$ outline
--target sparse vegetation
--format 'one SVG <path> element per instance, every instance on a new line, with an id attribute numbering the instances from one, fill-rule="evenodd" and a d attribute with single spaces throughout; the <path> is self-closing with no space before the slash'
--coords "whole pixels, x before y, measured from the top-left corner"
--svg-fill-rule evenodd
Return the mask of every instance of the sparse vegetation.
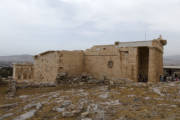
<path id="1" fill-rule="evenodd" d="M 7 77 L 12 76 L 13 72 L 13 68 L 11 67 L 4 67 L 0 68 L 0 76 L 4 78 L 9 78 Z"/>
<path id="2" fill-rule="evenodd" d="M 65 120 L 81 120 L 85 118 L 89 118 L 91 120 L 101 118 L 105 120 L 142 120 L 160 120 L 169 119 L 171 120 L 180 119 L 180 106 L 180 93 L 179 95 L 180 87 L 179 88 L 180 82 L 176 82 L 172 83 L 160 83 L 156 84 L 140 83 L 133 83 L 123 84 L 111 86 L 97 86 L 91 85 L 83 86 L 64 86 L 45 88 L 31 88 L 21 89 L 17 90 L 16 97 L 9 99 L 6 98 L 4 93 L 2 91 L 0 102 L 0 106 L 5 105 L 17 105 L 9 110 L 0 107 L 0 117 L 5 114 L 10 113 L 14 113 L 5 119 L 10 120 L 14 118 L 17 118 L 22 115 L 27 115 L 27 113 L 33 110 L 35 111 L 35 114 L 30 114 L 33 116 L 26 116 L 30 120 L 44 119 Z"/>

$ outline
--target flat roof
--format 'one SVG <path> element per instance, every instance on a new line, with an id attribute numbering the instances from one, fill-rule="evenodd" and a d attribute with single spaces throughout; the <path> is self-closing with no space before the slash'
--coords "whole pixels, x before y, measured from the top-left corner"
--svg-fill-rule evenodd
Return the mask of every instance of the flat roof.
<path id="1" fill-rule="evenodd" d="M 163 66 L 164 69 L 180 69 L 180 66 Z"/>
<path id="2" fill-rule="evenodd" d="M 139 46 L 144 47 L 148 47 L 146 46 L 152 47 L 153 45 L 152 41 L 153 42 L 152 40 L 148 41 L 140 41 L 126 42 L 118 42 L 120 43 L 116 46 L 121 47 L 141 47 Z"/>

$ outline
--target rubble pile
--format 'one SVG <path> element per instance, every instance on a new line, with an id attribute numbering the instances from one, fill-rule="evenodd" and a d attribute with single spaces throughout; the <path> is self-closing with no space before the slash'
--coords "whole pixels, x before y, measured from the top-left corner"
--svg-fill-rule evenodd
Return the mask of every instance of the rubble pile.
<path id="1" fill-rule="evenodd" d="M 22 83 L 18 83 L 16 87 L 18 89 L 31 88 L 35 88 L 48 87 L 56 87 L 56 84 L 54 83 L 49 83 L 51 82 L 46 83 L 42 83 L 28 82 L 20 82 Z"/>
<path id="2" fill-rule="evenodd" d="M 92 77 L 91 75 L 84 73 L 78 76 L 73 77 L 69 77 L 67 73 L 61 72 L 63 73 L 59 73 L 57 76 L 56 80 L 56 84 L 60 85 L 61 83 L 61 85 L 66 84 L 64 85 L 68 84 L 66 85 L 71 84 L 106 84 L 109 82 L 106 80 L 98 80 Z"/>

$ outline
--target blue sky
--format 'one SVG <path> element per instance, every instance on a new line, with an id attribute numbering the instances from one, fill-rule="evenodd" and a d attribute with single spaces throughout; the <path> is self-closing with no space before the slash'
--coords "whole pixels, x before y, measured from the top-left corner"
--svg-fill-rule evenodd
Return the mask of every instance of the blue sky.
<path id="1" fill-rule="evenodd" d="M 70 50 L 81 49 L 85 49 L 98 44 L 112 44 L 116 41 L 132 41 L 145 40 L 145 31 L 149 40 L 156 38 L 162 33 L 163 38 L 168 40 L 168 44 L 165 48 L 165 55 L 174 55 L 179 54 L 180 48 L 180 0 L 109 0 L 0 0 L 0 55 L 33 54 L 33 55 L 48 50 L 61 50 L 65 49 Z"/>

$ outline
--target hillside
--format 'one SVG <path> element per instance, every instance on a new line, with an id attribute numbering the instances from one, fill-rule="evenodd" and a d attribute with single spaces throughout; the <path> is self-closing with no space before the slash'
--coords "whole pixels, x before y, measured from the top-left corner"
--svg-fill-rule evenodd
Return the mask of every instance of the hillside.
<path id="1" fill-rule="evenodd" d="M 175 55 L 171 56 L 165 56 L 164 59 L 164 65 L 180 65 L 180 55 Z"/>
<path id="2" fill-rule="evenodd" d="M 33 56 L 31 55 L 15 55 L 13 56 L 0 56 L 0 66 L 8 66 L 13 64 L 11 63 L 16 63 L 29 62 L 33 62 Z"/>
<path id="3" fill-rule="evenodd" d="M 13 63 L 29 62 L 33 62 L 33 56 L 31 55 L 16 55 L 12 56 L 0 56 L 0 66 L 8 66 L 12 64 Z M 176 55 L 172 56 L 165 56 L 164 59 L 164 65 L 180 65 L 180 55 Z"/>

